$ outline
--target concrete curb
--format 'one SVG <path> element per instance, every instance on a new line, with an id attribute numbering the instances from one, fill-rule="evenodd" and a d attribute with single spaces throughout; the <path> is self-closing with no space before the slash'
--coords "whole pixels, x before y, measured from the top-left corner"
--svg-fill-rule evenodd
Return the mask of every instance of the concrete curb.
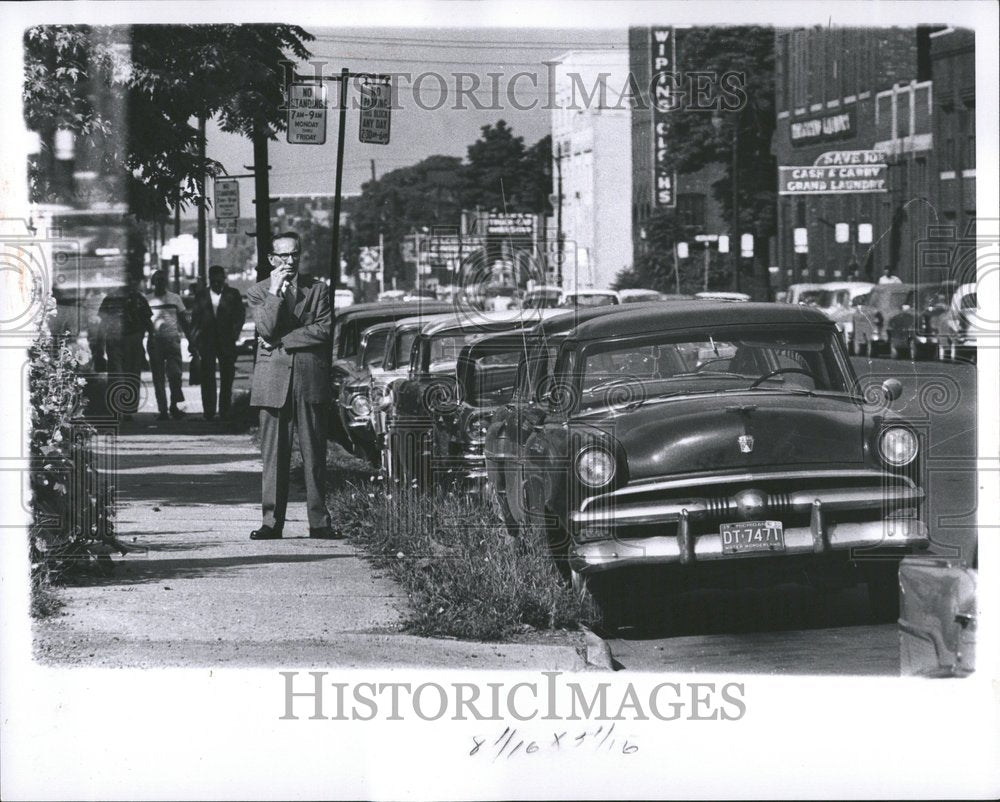
<path id="1" fill-rule="evenodd" d="M 581 626 L 585 641 L 585 654 L 584 659 L 587 669 L 594 670 L 615 671 L 614 666 L 612 652 L 607 642 L 588 628 Z"/>

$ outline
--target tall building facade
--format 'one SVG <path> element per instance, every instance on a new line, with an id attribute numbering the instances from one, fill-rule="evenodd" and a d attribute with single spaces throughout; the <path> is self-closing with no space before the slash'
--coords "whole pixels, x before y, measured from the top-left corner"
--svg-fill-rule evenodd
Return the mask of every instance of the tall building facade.
<path id="1" fill-rule="evenodd" d="M 962 75 L 964 59 L 972 70 L 972 37 L 946 35 L 941 26 L 908 28 L 817 28 L 775 30 L 777 124 L 771 149 L 779 164 L 778 233 L 773 249 L 784 283 L 831 281 L 852 275 L 874 281 L 887 269 L 904 281 L 929 280 L 920 268 L 923 243 L 936 231 L 949 172 L 957 173 L 950 201 L 957 220 L 966 213 L 968 178 L 974 182 L 974 162 L 968 163 L 968 135 L 974 136 L 974 86 Z M 942 121 L 940 92 L 946 74 L 951 85 L 948 123 Z M 942 143 L 942 125 L 951 131 Z"/>
<path id="2" fill-rule="evenodd" d="M 647 27 L 632 27 L 629 31 L 629 60 L 635 94 L 632 112 L 630 133 L 632 156 L 632 214 L 633 257 L 637 258 L 648 249 L 647 224 L 657 205 L 655 160 L 656 140 L 650 91 L 652 81 L 655 40 L 654 29 Z M 674 205 L 678 218 L 690 235 L 727 233 L 730 225 L 713 195 L 712 186 L 725 175 L 726 167 L 723 163 L 712 163 L 697 171 L 676 176 Z M 670 65 L 672 69 L 682 71 L 693 67 L 683 64 L 683 29 L 675 29 L 678 38 L 678 65 Z"/>
<path id="3" fill-rule="evenodd" d="M 613 283 L 618 273 L 632 264 L 632 220 L 630 208 L 631 189 L 630 108 L 622 96 L 628 78 L 629 60 L 625 51 L 571 51 L 559 57 L 554 73 L 555 108 L 552 114 L 553 189 L 557 237 L 562 243 L 562 283 L 564 288 L 607 288 Z"/>

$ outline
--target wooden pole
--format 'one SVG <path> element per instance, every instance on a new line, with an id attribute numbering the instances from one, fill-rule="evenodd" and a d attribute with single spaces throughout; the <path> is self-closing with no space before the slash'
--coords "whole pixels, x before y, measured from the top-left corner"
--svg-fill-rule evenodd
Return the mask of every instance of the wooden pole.
<path id="1" fill-rule="evenodd" d="M 342 68 L 340 78 L 340 89 L 338 101 L 339 107 L 339 126 L 337 150 L 334 204 L 332 226 L 332 237 L 330 275 L 330 286 L 331 292 L 336 289 L 340 282 L 340 217 L 346 118 L 349 72 L 348 68 Z"/>
<path id="2" fill-rule="evenodd" d="M 269 277 L 271 269 L 268 259 L 271 248 L 271 235 L 268 152 L 268 134 L 266 128 L 259 126 L 254 129 L 253 143 L 254 161 L 253 168 L 255 191 L 255 204 L 257 259 L 256 277 L 259 282 Z"/>

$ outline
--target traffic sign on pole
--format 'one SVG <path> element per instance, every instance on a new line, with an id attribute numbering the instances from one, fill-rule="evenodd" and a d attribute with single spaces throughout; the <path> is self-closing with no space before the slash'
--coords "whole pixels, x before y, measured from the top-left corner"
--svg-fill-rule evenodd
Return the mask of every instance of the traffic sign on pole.
<path id="1" fill-rule="evenodd" d="M 301 144 L 322 145 L 326 143 L 327 125 L 327 93 L 325 85 L 309 84 L 290 84 L 289 90 L 287 140 L 288 144 Z"/>
<path id="2" fill-rule="evenodd" d="M 238 219 L 240 214 L 239 184 L 237 180 L 227 179 L 217 179 L 214 183 L 214 196 L 215 216 L 217 220 L 225 220 Z"/>
<path id="3" fill-rule="evenodd" d="M 390 138 L 391 106 L 391 84 L 382 78 L 363 78 L 360 87 L 360 106 L 359 139 L 361 143 L 384 145 L 389 144 Z"/>

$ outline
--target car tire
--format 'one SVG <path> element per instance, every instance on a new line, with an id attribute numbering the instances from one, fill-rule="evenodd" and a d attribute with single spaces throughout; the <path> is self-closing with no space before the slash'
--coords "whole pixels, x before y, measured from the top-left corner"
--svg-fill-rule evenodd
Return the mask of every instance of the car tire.
<path id="1" fill-rule="evenodd" d="M 894 622 L 898 619 L 900 608 L 899 560 L 891 559 L 874 561 L 869 565 L 862 566 L 867 587 L 870 613 L 874 621 L 882 623 Z"/>

